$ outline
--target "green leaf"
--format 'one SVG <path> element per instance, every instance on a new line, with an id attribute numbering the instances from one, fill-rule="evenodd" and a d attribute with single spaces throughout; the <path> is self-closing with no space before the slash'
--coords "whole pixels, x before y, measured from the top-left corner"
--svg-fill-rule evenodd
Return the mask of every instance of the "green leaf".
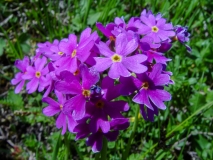
<path id="1" fill-rule="evenodd" d="M 0 38 L 0 57 L 3 53 L 3 51 L 6 46 L 6 43 L 4 39 Z"/>

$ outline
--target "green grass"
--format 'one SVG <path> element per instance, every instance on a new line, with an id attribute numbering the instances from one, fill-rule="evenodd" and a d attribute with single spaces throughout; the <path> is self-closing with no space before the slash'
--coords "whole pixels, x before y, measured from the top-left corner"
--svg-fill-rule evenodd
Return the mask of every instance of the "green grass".
<path id="1" fill-rule="evenodd" d="M 100 0 L 96 1 L 86 0 L 70 0 L 64 1 L 64 6 L 59 0 L 53 1 L 31 0 L 30 2 L 24 1 L 0 1 L 0 8 L 1 12 L 0 21 L 1 23 L 11 15 L 14 15 L 4 25 L 0 26 L 0 55 L 2 60 L 0 66 L 1 73 L 0 77 L 0 81 L 4 84 L 15 75 L 15 70 L 10 68 L 4 68 L 5 63 L 2 59 L 6 59 L 6 65 L 12 65 L 15 59 L 20 59 L 27 55 L 33 55 L 36 48 L 36 43 L 50 41 L 67 37 L 69 33 L 74 33 L 78 35 L 84 28 L 88 26 L 97 31 L 97 29 L 94 22 L 98 21 L 104 24 L 114 21 L 114 18 L 123 16 L 126 21 L 133 16 L 140 16 L 141 11 L 145 8 L 150 9 L 155 13 L 161 12 L 166 19 L 174 24 L 172 25 L 178 25 L 188 26 L 191 34 L 191 39 L 189 44 L 192 48 L 192 52 L 188 53 L 183 45 L 176 42 L 171 50 L 166 55 L 173 60 L 168 65 L 167 69 L 173 73 L 172 78 L 176 84 L 166 88 L 172 95 L 172 101 L 167 103 L 167 109 L 156 116 L 154 122 L 148 122 L 140 118 L 134 132 L 134 136 L 128 156 L 128 160 L 135 159 L 187 159 L 199 157 L 201 159 L 213 159 L 213 140 L 212 136 L 213 128 L 213 110 L 212 106 L 213 96 L 213 28 L 213 10 L 212 12 L 213 2 L 210 0 L 185 0 L 181 1 L 175 0 L 164 1 L 158 0 L 140 0 L 128 1 Z M 21 156 L 25 157 L 29 157 L 29 152 L 35 153 L 38 159 L 48 159 L 57 153 L 59 159 L 68 159 L 75 156 L 79 159 L 88 159 L 96 157 L 86 145 L 84 140 L 74 142 L 74 135 L 58 138 L 58 133 L 51 135 L 46 135 L 47 139 L 45 143 L 29 136 L 23 136 L 23 142 L 19 144 L 21 148 L 26 147 L 27 151 L 22 151 Z M 36 113 L 36 120 L 31 113 L 23 117 L 17 114 L 17 119 L 22 122 L 32 125 L 39 122 L 43 124 L 53 124 L 55 120 L 44 117 L 41 112 L 41 96 L 34 94 L 29 96 L 24 94 L 16 96 L 10 92 L 4 97 L 0 97 L 0 104 L 15 111 L 21 110 Z M 131 123 L 131 126 L 125 132 L 121 132 L 121 134 L 116 142 L 108 143 L 107 155 L 109 159 L 117 160 L 121 159 L 123 151 L 127 148 L 127 143 L 135 123 Z M 137 108 L 133 106 L 127 116 L 133 118 Z M 70 139 L 70 144 L 64 143 L 64 139 Z M 48 150 L 46 146 L 47 142 L 51 146 Z M 3 150 L 0 144 L 0 155 Z M 6 150 L 6 154 L 10 154 L 10 150 Z M 19 101 L 14 105 L 16 99 Z"/>

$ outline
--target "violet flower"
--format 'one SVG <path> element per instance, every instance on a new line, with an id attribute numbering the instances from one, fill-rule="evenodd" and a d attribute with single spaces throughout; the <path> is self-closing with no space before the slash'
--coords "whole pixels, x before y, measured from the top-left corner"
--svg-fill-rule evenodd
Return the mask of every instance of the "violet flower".
<path id="1" fill-rule="evenodd" d="M 79 67 L 82 79 L 82 80 L 81 84 L 80 81 L 76 80 L 71 81 L 70 83 L 67 81 L 60 81 L 56 82 L 55 87 L 56 89 L 64 94 L 68 94 L 75 95 L 65 103 L 65 107 L 69 109 L 70 111 L 74 111 L 72 115 L 75 120 L 79 120 L 83 118 L 85 114 L 85 108 L 86 102 L 90 97 L 91 95 L 90 88 L 99 81 L 99 75 L 95 70 L 91 69 L 90 70 L 83 64 Z M 69 79 L 66 75 L 64 75 L 66 79 L 66 77 Z"/>
<path id="2" fill-rule="evenodd" d="M 114 86 L 114 80 L 108 77 L 106 77 L 102 80 L 101 87 L 96 88 L 97 92 L 95 98 L 91 97 L 90 103 L 89 101 L 86 106 L 87 114 L 90 115 L 90 119 L 91 119 L 89 123 L 90 129 L 93 133 L 97 132 L 99 128 L 103 131 L 102 132 L 106 133 L 110 130 L 110 125 L 108 121 L 108 116 L 111 118 L 115 119 L 120 118 L 124 118 L 121 113 L 121 112 L 129 110 L 129 106 L 127 102 L 121 100 L 119 101 L 114 101 L 112 100 L 120 96 L 120 89 L 121 85 L 118 85 Z M 99 96 L 97 96 L 97 93 L 99 93 Z"/>
<path id="3" fill-rule="evenodd" d="M 164 101 L 170 101 L 171 99 L 171 94 L 166 91 L 163 88 L 164 85 L 168 85 L 170 82 L 170 76 L 167 74 L 162 74 L 162 70 L 163 68 L 162 64 L 155 64 L 152 69 L 152 71 L 148 74 L 150 75 L 144 74 L 137 75 L 137 78 L 134 77 L 124 78 L 121 79 L 121 83 L 126 86 L 122 88 L 121 92 L 123 95 L 127 95 L 132 93 L 136 90 L 138 90 L 138 92 L 133 98 L 134 102 L 142 105 L 146 105 L 149 109 L 154 110 L 154 105 L 158 108 L 163 110 L 167 108 L 166 107 L 164 103 Z"/>
<path id="4" fill-rule="evenodd" d="M 27 67 L 26 72 L 22 77 L 22 78 L 26 80 L 30 80 L 31 81 L 27 83 L 26 88 L 27 89 L 29 94 L 34 92 L 38 89 L 40 92 L 44 90 L 44 85 L 41 85 L 47 82 L 46 81 L 45 75 L 48 73 L 48 68 L 47 66 L 45 67 L 46 62 L 47 64 L 47 59 L 44 57 L 41 58 L 37 58 L 35 62 L 34 63 L 34 67 L 30 66 Z M 39 85 L 39 89 L 38 87 Z"/>
<path id="5" fill-rule="evenodd" d="M 16 60 L 15 62 L 15 66 L 22 72 L 18 72 L 15 76 L 16 77 L 11 80 L 12 85 L 17 85 L 15 89 L 15 92 L 16 94 L 20 92 L 23 87 L 25 83 L 25 79 L 22 78 L 23 75 L 27 73 L 27 68 L 30 64 L 30 61 L 28 57 L 24 57 L 24 59 L 22 60 Z"/>
<path id="6" fill-rule="evenodd" d="M 119 134 L 119 130 L 123 130 L 129 127 L 129 120 L 125 118 L 121 118 L 119 119 L 114 119 L 110 121 L 110 131 L 106 133 L 102 132 L 103 131 L 99 128 L 97 132 L 95 133 L 90 134 L 90 128 L 88 124 L 86 122 L 78 124 L 74 129 L 74 132 L 76 132 L 76 140 L 80 139 L 85 138 L 88 136 L 89 136 L 86 141 L 87 145 L 92 147 L 92 151 L 95 152 L 93 153 L 100 152 L 102 148 L 103 135 L 109 141 L 115 141 L 117 138 Z"/>
<path id="7" fill-rule="evenodd" d="M 148 58 L 144 54 L 139 54 L 127 57 L 129 55 L 135 51 L 138 46 L 138 42 L 134 39 L 128 42 L 126 35 L 122 33 L 116 38 L 115 48 L 115 52 L 111 51 L 107 45 L 105 43 L 101 42 L 97 45 L 102 55 L 107 56 L 105 57 L 95 57 L 96 64 L 94 67 L 97 71 L 101 72 L 106 70 L 106 69 L 110 68 L 109 72 L 108 73 L 109 77 L 113 79 L 119 78 L 120 76 L 127 77 L 131 76 L 131 73 L 127 70 L 129 70 L 135 73 L 142 73 L 146 71 L 147 69 L 148 68 L 141 64 L 143 62 Z"/>
<path id="8" fill-rule="evenodd" d="M 184 44 L 187 50 L 187 51 L 191 52 L 191 48 L 187 45 L 185 43 L 189 41 L 190 33 L 188 31 L 188 27 L 183 27 L 179 25 L 178 25 L 174 27 L 175 29 L 176 34 L 175 39 L 182 43 L 183 44 Z"/>
<path id="9" fill-rule="evenodd" d="M 143 14 L 141 14 L 140 18 L 141 22 L 137 21 L 138 33 L 143 35 L 151 37 L 155 43 L 161 43 L 159 42 L 164 41 L 175 35 L 175 32 L 173 30 L 173 25 L 170 23 L 166 23 L 166 19 L 162 18 L 157 16 L 156 17 L 152 14 L 150 13 L 146 16 Z"/>
<path id="10" fill-rule="evenodd" d="M 78 66 L 78 60 L 81 62 L 85 62 L 89 56 L 91 52 L 90 51 L 93 46 L 95 41 L 98 37 L 96 32 L 95 32 L 91 34 L 91 30 L 90 28 L 86 28 L 81 34 L 80 39 L 78 45 L 77 42 L 77 36 L 73 34 L 70 34 L 68 38 L 68 41 L 62 41 L 59 43 L 59 47 L 61 52 L 66 54 L 66 55 L 55 62 L 58 67 L 58 71 L 61 71 L 66 69 L 72 72 L 73 73 L 77 70 Z"/>
<path id="11" fill-rule="evenodd" d="M 50 97 L 46 97 L 41 100 L 49 105 L 43 109 L 43 114 L 49 117 L 52 116 L 53 116 L 59 113 L 58 117 L 56 121 L 56 126 L 58 129 L 62 128 L 62 135 L 64 135 L 67 129 L 67 125 L 70 132 L 73 132 L 74 126 L 75 128 L 76 123 L 72 117 L 71 112 L 67 111 L 65 107 L 64 109 L 64 103 L 66 102 L 66 98 L 63 95 L 63 94 L 57 91 L 55 91 L 56 97 L 57 95 L 58 102 L 57 102 L 51 98 Z"/>

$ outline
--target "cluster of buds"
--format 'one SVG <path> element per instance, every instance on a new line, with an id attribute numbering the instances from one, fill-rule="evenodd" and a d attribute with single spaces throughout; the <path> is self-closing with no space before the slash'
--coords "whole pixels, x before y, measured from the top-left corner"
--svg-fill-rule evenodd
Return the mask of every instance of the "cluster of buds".
<path id="1" fill-rule="evenodd" d="M 86 144 L 92 147 L 93 152 L 99 152 L 102 147 L 102 140 L 104 135 L 108 141 L 115 141 L 119 134 L 119 131 L 128 128 L 129 124 L 129 119 L 123 116 L 121 112 L 127 112 L 130 107 L 126 101 L 115 99 L 121 96 L 131 96 L 133 102 L 139 104 L 141 113 L 144 119 L 154 121 L 154 115 L 158 115 L 158 110 L 166 110 L 164 102 L 171 100 L 171 95 L 163 87 L 174 83 L 171 79 L 172 72 L 166 71 L 167 62 L 172 61 L 163 54 L 172 47 L 173 40 L 175 39 L 185 44 L 189 39 L 187 28 L 179 26 L 173 27 L 172 23 L 167 23 L 161 14 L 154 15 L 151 11 L 144 10 L 139 17 L 133 17 L 126 23 L 123 18 L 116 17 L 113 23 L 110 23 L 105 26 L 100 23 L 96 23 L 97 28 L 106 36 L 107 42 L 102 42 L 96 31 L 92 33 L 90 28 L 86 28 L 81 34 L 79 40 L 75 34 L 71 34 L 66 38 L 52 42 L 39 43 L 36 51 L 36 55 L 32 58 L 25 57 L 23 60 L 16 60 L 15 65 L 21 72 L 17 73 L 11 83 L 16 86 L 15 93 L 19 93 L 27 80 L 26 89 L 29 94 L 37 90 L 44 93 L 42 101 L 49 105 L 43 109 L 43 115 L 50 116 L 58 115 L 56 121 L 56 127 L 62 130 L 62 134 L 68 131 L 76 134 L 76 140 L 86 138 Z M 187 50 L 191 49 L 187 46 Z"/>

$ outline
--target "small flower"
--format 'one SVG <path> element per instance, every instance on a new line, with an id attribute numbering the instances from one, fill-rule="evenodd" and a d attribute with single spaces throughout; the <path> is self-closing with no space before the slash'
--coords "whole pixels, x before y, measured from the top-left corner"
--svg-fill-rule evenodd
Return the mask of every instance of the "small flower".
<path id="1" fill-rule="evenodd" d="M 187 51 L 191 52 L 191 48 L 187 45 L 185 43 L 189 41 L 190 33 L 188 32 L 188 28 L 187 27 L 183 27 L 179 25 L 177 26 L 175 26 L 176 37 L 175 35 L 174 39 L 177 40 L 183 44 L 184 44 L 187 50 Z"/>
<path id="2" fill-rule="evenodd" d="M 67 124 L 68 126 L 68 130 L 71 132 L 73 132 L 74 126 L 75 128 L 76 123 L 73 119 L 71 115 L 71 112 L 67 111 L 65 107 L 64 109 L 64 104 L 66 101 L 66 100 L 62 93 L 55 91 L 55 93 L 58 99 L 58 102 L 57 102 L 51 98 L 50 97 L 46 97 L 41 100 L 49 105 L 43 109 L 43 114 L 49 117 L 49 116 L 53 116 L 58 113 L 60 113 L 56 121 L 56 126 L 58 129 L 62 128 L 62 135 L 65 134 L 65 133 L 67 129 Z"/>
<path id="3" fill-rule="evenodd" d="M 141 73 L 145 72 L 147 69 L 144 65 L 140 64 L 145 61 L 147 58 L 145 55 L 139 54 L 127 57 L 129 55 L 135 51 L 138 46 L 137 40 L 133 39 L 128 42 L 126 35 L 122 33 L 116 38 L 115 48 L 115 52 L 111 51 L 108 46 L 104 43 L 100 42 L 99 45 L 97 45 L 102 55 L 107 56 L 105 57 L 95 57 L 96 64 L 94 67 L 97 71 L 101 72 L 109 68 L 110 68 L 109 72 L 108 74 L 110 78 L 115 79 L 121 77 L 119 76 L 127 77 L 131 76 L 131 73 L 127 70 L 129 70 L 135 73 Z"/>
<path id="4" fill-rule="evenodd" d="M 41 85 L 46 83 L 46 79 L 45 76 L 48 72 L 48 66 L 44 67 L 47 62 L 46 58 L 44 57 L 40 58 L 38 58 L 34 63 L 34 67 L 30 66 L 28 66 L 26 70 L 26 74 L 25 74 L 21 77 L 26 80 L 30 80 L 31 81 L 27 83 L 26 89 L 27 89 L 29 94 L 35 92 L 39 85 L 39 89 L 37 90 L 41 91 L 44 90 L 44 85 Z"/>
<path id="5" fill-rule="evenodd" d="M 16 74 L 14 79 L 11 80 L 11 82 L 13 85 L 17 85 L 15 91 L 15 93 L 19 93 L 23 87 L 25 83 L 25 79 L 22 78 L 23 75 L 27 74 L 27 68 L 30 64 L 30 61 L 28 57 L 24 57 L 24 59 L 22 60 L 16 60 L 15 62 L 15 66 L 22 72 L 20 72 Z"/>
<path id="6" fill-rule="evenodd" d="M 166 20 L 163 18 L 161 18 L 161 15 L 156 17 L 151 13 L 150 13 L 147 15 L 141 14 L 140 21 L 141 19 L 141 22 L 137 21 L 138 33 L 143 35 L 151 37 L 155 43 L 161 43 L 159 42 L 164 41 L 175 35 L 175 32 L 171 30 L 173 30 L 173 25 L 169 23 L 166 23 Z"/>
<path id="7" fill-rule="evenodd" d="M 85 62 L 88 58 L 91 52 L 90 51 L 94 45 L 94 44 L 98 37 L 96 32 L 95 32 L 91 34 L 91 30 L 90 28 L 86 28 L 81 34 L 80 39 L 78 45 L 77 42 L 77 36 L 73 34 L 70 34 L 67 41 L 61 41 L 58 46 L 61 52 L 65 54 L 66 55 L 55 62 L 56 66 L 58 66 L 58 71 L 61 71 L 66 69 L 72 72 L 73 73 L 77 70 L 78 66 L 78 60 L 81 62 Z"/>
<path id="8" fill-rule="evenodd" d="M 148 74 L 150 75 L 144 74 L 137 75 L 137 78 L 133 77 L 127 78 L 123 78 L 121 79 L 121 83 L 127 87 L 122 87 L 121 93 L 124 95 L 127 95 L 132 93 L 136 90 L 138 90 L 138 93 L 133 97 L 133 101 L 136 103 L 140 104 L 141 106 L 146 105 L 150 110 L 154 110 L 155 106 L 160 109 L 164 110 L 166 107 L 164 103 L 164 101 L 169 101 L 171 100 L 171 96 L 168 92 L 163 89 L 163 86 L 171 83 L 170 80 L 170 76 L 167 74 L 162 74 L 162 70 L 163 68 L 162 64 L 155 64 L 152 69 L 152 71 Z"/>
<path id="9" fill-rule="evenodd" d="M 91 96 L 90 88 L 94 85 L 99 81 L 99 74 L 95 71 L 92 69 L 89 70 L 86 66 L 86 65 L 81 64 L 80 67 L 79 67 L 82 79 L 82 80 L 81 84 L 80 81 L 76 79 L 70 82 L 66 81 L 60 81 L 56 82 L 55 87 L 56 89 L 64 94 L 68 94 L 75 95 L 65 103 L 65 107 L 69 109 L 70 111 L 74 111 L 72 115 L 75 120 L 79 120 L 83 118 L 85 114 L 85 108 L 86 102 Z M 70 78 L 66 76 L 68 75 L 64 75 L 65 78 L 69 79 Z"/>
<path id="10" fill-rule="evenodd" d="M 86 104 L 87 115 L 90 115 L 90 119 L 91 119 L 89 123 L 90 129 L 93 133 L 97 132 L 99 128 L 105 133 L 109 132 L 110 127 L 109 120 L 108 122 L 108 117 L 115 119 L 120 118 L 124 118 L 121 113 L 121 112 L 126 111 L 128 111 L 129 107 L 128 103 L 124 101 L 120 100 L 121 101 L 114 101 L 112 100 L 120 96 L 120 89 L 121 85 L 118 85 L 114 86 L 114 80 L 108 77 L 105 77 L 102 81 L 101 87 L 100 87 L 102 91 L 101 92 L 100 96 L 92 99 Z"/>

